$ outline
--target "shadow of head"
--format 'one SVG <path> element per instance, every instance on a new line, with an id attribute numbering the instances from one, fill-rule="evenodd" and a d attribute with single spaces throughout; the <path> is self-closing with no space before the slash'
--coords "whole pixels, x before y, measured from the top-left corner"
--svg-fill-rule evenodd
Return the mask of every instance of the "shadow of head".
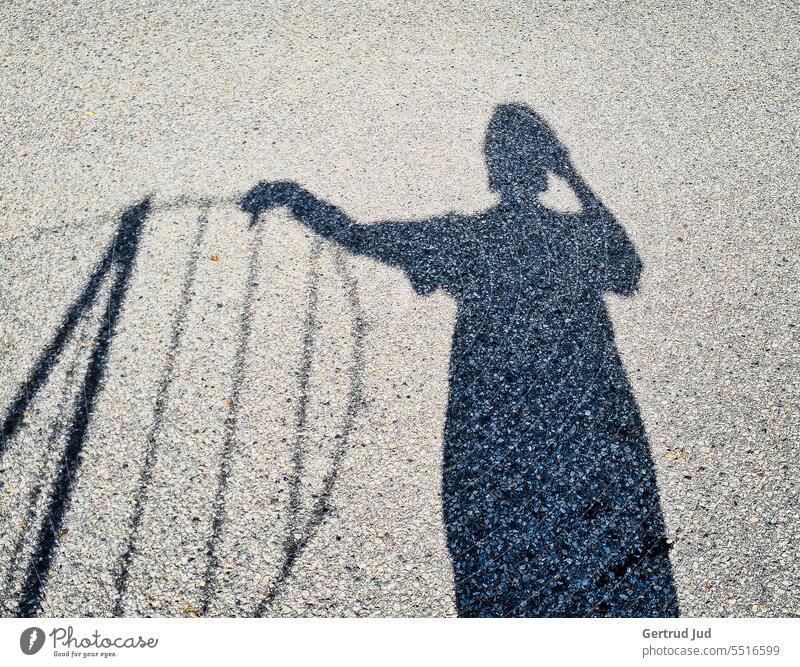
<path id="1" fill-rule="evenodd" d="M 550 170 L 557 174 L 564 170 L 568 159 L 567 152 L 547 123 L 529 107 L 519 104 L 503 104 L 496 107 L 487 129 L 484 145 L 484 150 L 488 172 L 490 189 L 498 193 L 503 200 L 531 199 L 548 188 L 547 174 Z"/>

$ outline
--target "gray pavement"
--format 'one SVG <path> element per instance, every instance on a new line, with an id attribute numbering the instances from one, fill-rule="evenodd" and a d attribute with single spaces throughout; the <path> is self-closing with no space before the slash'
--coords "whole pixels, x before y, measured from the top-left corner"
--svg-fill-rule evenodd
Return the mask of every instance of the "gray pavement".
<path id="1" fill-rule="evenodd" d="M 5 3 L 0 9 L 2 139 L 0 143 L 0 416 L 4 428 L 0 469 L 0 615 L 441 616 L 463 613 L 544 615 L 674 613 L 690 616 L 795 616 L 800 614 L 800 526 L 798 368 L 798 7 L 793 2 L 547 3 L 355 3 L 141 2 Z M 340 208 L 360 231 L 379 221 L 484 220 L 499 202 L 487 179 L 486 131 L 499 105 L 514 103 L 546 120 L 581 178 L 626 236 L 642 268 L 631 289 L 601 289 L 605 338 L 596 346 L 614 358 L 614 371 L 568 363 L 535 386 L 543 397 L 573 385 L 590 396 L 586 377 L 612 378 L 577 422 L 583 398 L 559 399 L 564 423 L 588 436 L 598 461 L 615 442 L 622 411 L 636 432 L 626 437 L 641 481 L 629 483 L 611 454 L 598 501 L 608 519 L 588 538 L 574 527 L 593 515 L 591 473 L 558 451 L 534 476 L 471 458 L 465 469 L 507 471 L 480 493 L 504 517 L 477 538 L 466 498 L 446 487 L 457 478 L 443 461 L 464 443 L 489 443 L 487 457 L 511 443 L 542 448 L 549 435 L 493 422 L 498 414 L 464 417 L 470 395 L 453 364 L 484 344 L 529 361 L 540 354 L 532 335 L 518 345 L 510 334 L 466 347 L 458 325 L 469 300 L 459 286 L 479 275 L 466 260 L 450 284 L 326 229 L 338 216 L 287 201 L 257 200 L 255 226 L 238 201 L 259 182 L 289 181 Z M 499 250 L 482 285 L 522 284 L 533 260 L 511 275 Z M 568 186 L 553 177 L 542 199 L 561 211 L 582 210 Z M 470 232 L 445 247 L 447 258 L 489 242 Z M 521 371 L 475 409 L 503 405 Z M 485 424 L 494 436 L 453 436 L 450 426 Z M 538 520 L 522 513 L 519 493 L 542 498 Z M 609 392 L 625 394 L 600 424 Z M 657 589 L 669 602 L 633 605 Z M 657 512 L 625 509 L 647 496 Z M 486 542 L 469 557 L 458 539 Z M 530 302 L 525 321 L 532 326 L 539 302 Z M 551 519 L 577 510 L 581 520 Z"/>

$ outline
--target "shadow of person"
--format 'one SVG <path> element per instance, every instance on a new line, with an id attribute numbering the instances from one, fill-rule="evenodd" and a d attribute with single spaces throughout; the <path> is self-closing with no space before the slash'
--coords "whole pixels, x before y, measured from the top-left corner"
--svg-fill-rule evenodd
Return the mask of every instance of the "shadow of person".
<path id="1" fill-rule="evenodd" d="M 630 296 L 637 288 L 642 265 L 626 233 L 576 173 L 565 150 L 547 124 L 527 106 L 512 104 L 497 106 L 486 133 L 485 148 L 490 187 L 500 198 L 498 205 L 473 216 L 450 214 L 422 221 L 361 224 L 292 182 L 259 183 L 239 203 L 256 220 L 262 210 L 284 205 L 304 225 L 355 254 L 367 256 L 403 270 L 419 295 L 443 289 L 458 302 L 449 373 L 449 398 L 444 430 L 443 515 L 453 569 L 457 609 L 461 616 L 676 616 L 678 611 L 656 481 L 642 420 L 614 341 L 613 329 L 602 297 L 607 291 Z M 540 203 L 550 171 L 567 180 L 581 204 L 581 213 L 558 213 Z"/>

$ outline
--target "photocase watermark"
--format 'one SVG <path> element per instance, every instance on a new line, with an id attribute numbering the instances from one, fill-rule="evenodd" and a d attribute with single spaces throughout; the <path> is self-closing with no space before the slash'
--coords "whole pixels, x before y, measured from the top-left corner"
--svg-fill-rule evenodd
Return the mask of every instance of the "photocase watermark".
<path id="1" fill-rule="evenodd" d="M 27 655 L 33 655 L 39 651 L 43 646 L 45 641 L 45 633 L 41 628 L 35 627 L 31 627 L 24 630 L 20 636 L 20 647 L 23 653 Z"/>
<path id="2" fill-rule="evenodd" d="M 72 626 L 54 628 L 48 633 L 38 627 L 31 627 L 24 630 L 20 636 L 20 648 L 25 655 L 33 655 L 42 649 L 48 636 L 52 642 L 53 656 L 58 657 L 112 657 L 116 655 L 118 650 L 129 649 L 148 649 L 155 648 L 158 644 L 159 638 L 138 636 L 117 636 L 103 635 L 98 629 L 88 635 L 77 635 Z"/>

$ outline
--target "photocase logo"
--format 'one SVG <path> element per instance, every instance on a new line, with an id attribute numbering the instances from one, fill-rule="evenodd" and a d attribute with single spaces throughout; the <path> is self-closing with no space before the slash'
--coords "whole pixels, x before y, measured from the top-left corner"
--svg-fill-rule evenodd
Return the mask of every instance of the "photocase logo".
<path id="1" fill-rule="evenodd" d="M 158 647 L 159 639 L 155 637 L 145 637 L 141 635 L 125 636 L 104 636 L 99 630 L 95 630 L 89 635 L 76 635 L 72 626 L 52 628 L 48 636 L 53 640 L 54 657 L 98 657 L 107 657 L 116 655 L 116 649 L 151 649 Z M 26 629 L 20 634 L 20 648 L 25 655 L 33 655 L 42 649 L 46 639 L 45 633 L 41 628 L 33 626 Z"/>
<path id="2" fill-rule="evenodd" d="M 43 646 L 45 639 L 45 634 L 43 630 L 37 627 L 30 627 L 22 632 L 20 638 L 20 647 L 24 654 L 28 655 L 32 655 L 38 652 Z"/>

